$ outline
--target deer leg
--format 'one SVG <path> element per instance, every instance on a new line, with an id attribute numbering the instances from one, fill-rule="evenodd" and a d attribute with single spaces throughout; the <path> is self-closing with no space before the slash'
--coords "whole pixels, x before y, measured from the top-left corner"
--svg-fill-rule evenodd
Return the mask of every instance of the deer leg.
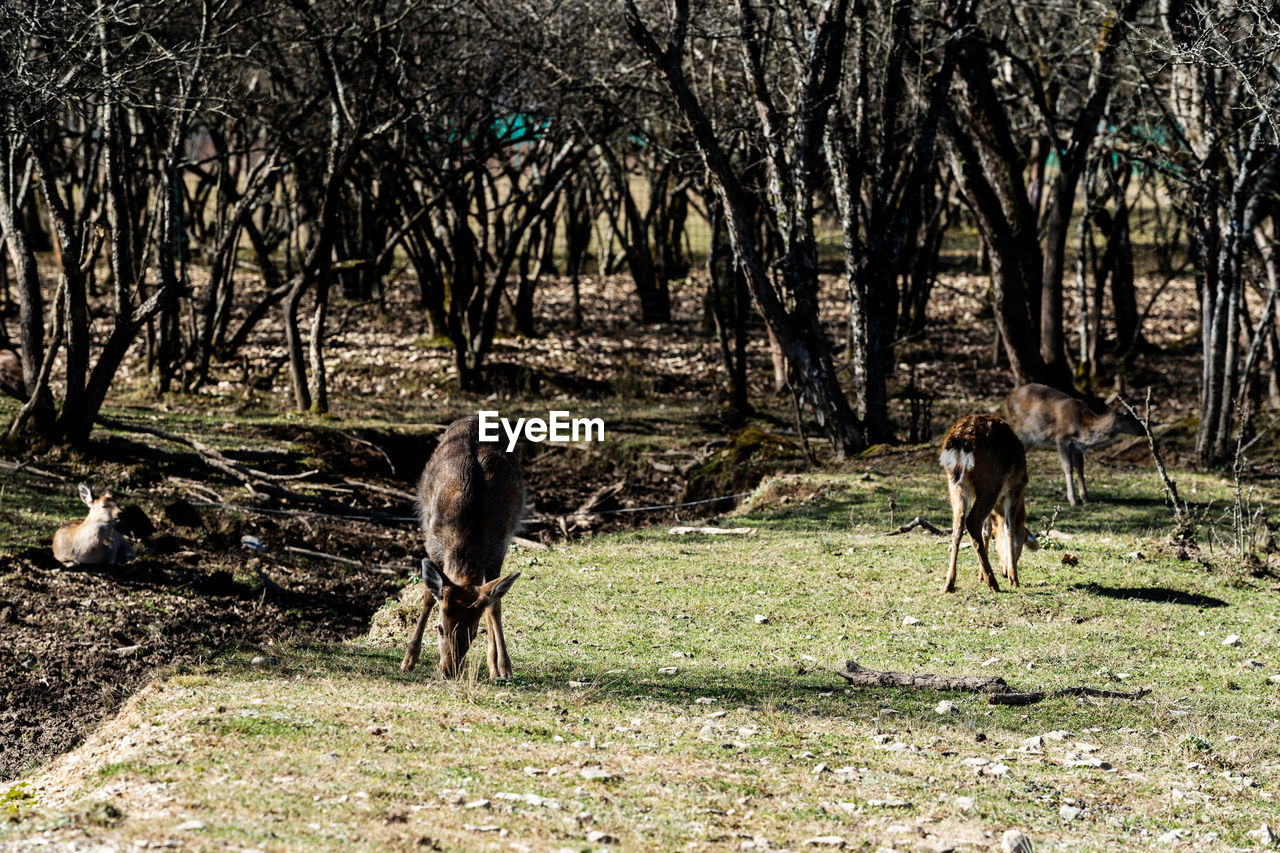
<path id="1" fill-rule="evenodd" d="M 984 501 L 979 498 L 971 508 L 965 520 L 965 524 L 972 540 L 980 561 L 980 579 L 984 582 L 994 591 L 999 591 L 999 586 L 989 560 L 987 544 L 983 536 L 983 528 L 994 507 L 994 499 Z"/>
<path id="2" fill-rule="evenodd" d="M 408 672 L 414 669 L 421 652 L 422 639 L 428 619 L 435 602 L 435 598 L 429 590 L 424 590 L 423 608 L 401 665 L 402 672 Z"/>
<path id="3" fill-rule="evenodd" d="M 1079 498 L 1082 505 L 1088 503 L 1088 499 L 1083 466 L 1083 449 L 1077 445 L 1071 444 L 1071 462 L 1072 466 L 1079 478 Z"/>
<path id="4" fill-rule="evenodd" d="M 1066 481 L 1068 502 L 1072 506 L 1077 506 L 1077 501 L 1074 488 L 1072 454 L 1070 442 L 1064 440 L 1057 443 L 1057 447 L 1064 476 Z"/>
<path id="5" fill-rule="evenodd" d="M 994 540 L 995 545 L 996 561 L 1000 569 L 1000 575 L 1008 579 L 1009 575 L 1003 549 L 1003 516 L 997 512 L 990 516 L 984 526 L 984 538 L 988 547 L 988 553 L 990 554 L 991 544 Z"/>
<path id="6" fill-rule="evenodd" d="M 958 484 L 952 483 L 950 489 L 950 497 L 953 510 L 952 534 L 949 562 L 949 568 L 944 587 L 944 592 L 949 593 L 954 592 L 955 588 L 959 547 L 964 533 L 965 499 L 963 488 Z"/>
<path id="7" fill-rule="evenodd" d="M 506 648 L 501 619 L 501 600 L 492 603 L 485 611 L 488 640 L 488 665 L 491 678 L 510 678 L 512 674 L 512 668 Z"/>
<path id="8" fill-rule="evenodd" d="M 999 522 L 998 530 L 996 534 L 998 559 L 1001 566 L 1002 574 L 1014 588 L 1019 586 L 1016 561 L 1014 557 L 1014 538 L 1017 528 L 1015 514 L 1015 502 L 1010 500 L 1003 509 L 1002 513 L 996 516 Z"/>

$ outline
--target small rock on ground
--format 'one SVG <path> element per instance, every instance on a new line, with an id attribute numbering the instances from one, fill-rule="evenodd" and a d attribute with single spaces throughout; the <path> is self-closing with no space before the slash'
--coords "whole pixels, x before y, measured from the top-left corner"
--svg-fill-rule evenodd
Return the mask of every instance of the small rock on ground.
<path id="1" fill-rule="evenodd" d="M 1001 848 L 1004 853 L 1032 853 L 1033 849 L 1032 843 L 1030 839 L 1020 831 L 1011 829 L 1006 831 L 1003 835 L 1001 841 Z"/>

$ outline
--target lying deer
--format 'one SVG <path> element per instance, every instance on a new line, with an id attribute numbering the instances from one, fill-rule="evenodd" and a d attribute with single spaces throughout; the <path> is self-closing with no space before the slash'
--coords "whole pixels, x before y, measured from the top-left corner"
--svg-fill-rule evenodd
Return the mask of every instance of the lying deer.
<path id="1" fill-rule="evenodd" d="M 964 417 L 954 424 L 944 439 L 939 461 L 947 473 L 952 514 L 950 562 L 943 592 L 954 592 L 959 548 L 963 534 L 967 529 L 980 562 L 980 579 L 997 592 L 999 588 L 989 560 L 985 526 L 989 520 L 1002 573 L 1015 588 L 1019 585 L 1017 563 L 1024 545 L 1035 551 L 1039 544 L 1026 528 L 1024 494 L 1027 481 L 1026 458 L 1023 446 L 1009 425 L 993 415 L 977 414 Z"/>
<path id="2" fill-rule="evenodd" d="M 1002 413 L 1025 444 L 1033 446 L 1053 444 L 1057 448 L 1066 483 L 1069 504 L 1074 506 L 1088 502 L 1083 466 L 1083 450 L 1108 442 L 1119 434 L 1145 435 L 1141 425 L 1132 415 L 1114 409 L 1100 415 L 1093 412 L 1084 402 L 1051 387 L 1039 384 L 1028 384 L 1015 389 L 1004 401 Z M 1074 488 L 1073 473 L 1078 476 L 1080 489 L 1079 502 Z"/>
<path id="3" fill-rule="evenodd" d="M 134 559 L 135 554 L 131 545 L 117 529 L 122 513 L 111 490 L 103 491 L 96 500 L 87 485 L 80 484 L 78 488 L 80 497 L 89 508 L 86 518 L 79 522 L 66 522 L 58 528 L 53 539 L 53 552 L 56 559 L 64 565 L 111 566 Z"/>
<path id="4" fill-rule="evenodd" d="M 520 465 L 514 454 L 502 451 L 499 443 L 480 442 L 477 416 L 459 419 L 447 429 L 423 471 L 416 496 L 428 555 L 420 564 L 426 588 L 422 610 L 400 669 L 407 672 L 414 668 L 419 657 L 424 629 L 435 602 L 440 601 L 439 644 L 441 674 L 455 676 L 476 634 L 480 617 L 485 616 L 488 638 L 488 666 L 491 677 L 510 678 L 512 671 L 501 624 L 501 601 L 520 574 L 499 575 L 510 541 L 523 512 L 525 494 Z"/>

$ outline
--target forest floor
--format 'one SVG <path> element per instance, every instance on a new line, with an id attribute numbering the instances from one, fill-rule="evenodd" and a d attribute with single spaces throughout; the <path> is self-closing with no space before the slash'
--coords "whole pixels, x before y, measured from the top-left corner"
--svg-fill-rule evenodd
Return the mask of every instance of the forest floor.
<path id="1" fill-rule="evenodd" d="M 134 750 L 118 761 L 103 757 L 120 751 L 120 739 L 138 746 L 137 727 L 158 694 L 179 698 L 174 705 L 155 705 L 160 716 L 208 718 L 221 735 L 250 737 L 242 746 L 252 753 L 258 732 L 244 732 L 247 706 L 239 709 L 230 729 L 216 721 L 231 712 L 203 707 L 224 673 L 234 673 L 225 703 L 264 701 L 244 698 L 254 690 L 283 690 L 280 679 L 327 684 L 336 672 L 355 672 L 361 686 L 386 685 L 410 705 L 420 679 L 387 678 L 383 668 L 394 668 L 394 645 L 403 642 L 402 603 L 393 603 L 403 588 L 410 599 L 415 585 L 409 583 L 419 546 L 410 493 L 436 433 L 453 418 L 480 408 L 500 409 L 504 416 L 541 415 L 553 407 L 606 421 L 606 441 L 598 446 L 522 448 L 534 517 L 524 536 L 553 546 L 552 552 L 524 551 L 517 556 L 531 567 L 545 564 L 549 583 L 573 586 L 584 572 L 601 597 L 575 606 L 630 629 L 606 630 L 602 642 L 588 618 L 573 630 L 572 653 L 566 650 L 560 610 L 550 591 L 540 592 L 531 621 L 513 630 L 523 650 L 512 650 L 518 671 L 514 694 L 470 681 L 450 690 L 438 712 L 464 732 L 471 725 L 466 708 L 484 708 L 482 727 L 497 725 L 488 719 L 515 696 L 597 717 L 577 740 L 606 742 L 610 731 L 630 724 L 619 715 L 636 714 L 647 722 L 634 728 L 641 738 L 692 716 L 692 709 L 657 711 L 642 694 L 648 689 L 666 697 L 710 691 L 746 715 L 765 713 L 778 732 L 763 762 L 804 763 L 804 773 L 821 777 L 825 771 L 808 766 L 830 752 L 836 729 L 856 719 L 884 720 L 879 705 L 890 702 L 880 691 L 860 691 L 859 711 L 847 706 L 849 693 L 832 690 L 830 674 L 857 635 L 859 648 L 876 647 L 882 654 L 862 662 L 881 668 L 956 665 L 967 670 L 991 656 L 975 647 L 928 654 L 891 651 L 896 629 L 885 634 L 872 618 L 829 630 L 807 626 L 808 634 L 786 637 L 786 651 L 727 649 L 705 653 L 726 663 L 713 674 L 692 666 L 675 682 L 629 681 L 610 669 L 649 670 L 672 650 L 670 629 L 638 625 L 626 602 L 643 611 L 645 596 L 657 595 L 666 610 L 698 610 L 712 634 L 751 632 L 733 618 L 712 617 L 711 613 L 753 608 L 750 601 L 731 606 L 737 594 L 730 588 L 702 600 L 697 575 L 662 576 L 663 590 L 648 589 L 628 556 L 643 548 L 660 560 L 700 560 L 704 550 L 720 548 L 722 555 L 708 554 L 708 569 L 765 594 L 761 609 L 780 595 L 790 604 L 779 604 L 770 618 L 785 621 L 832 607 L 811 580 L 804 595 L 794 595 L 795 577 L 811 575 L 851 595 L 831 613 L 835 625 L 852 606 L 901 620 L 902 601 L 883 600 L 883 590 L 863 603 L 868 584 L 894 577 L 893 566 L 874 566 L 870 574 L 829 564 L 832 556 L 878 548 L 891 558 L 903 540 L 876 539 L 918 513 L 945 527 L 947 511 L 931 444 L 873 449 L 867 456 L 826 468 L 824 474 L 807 473 L 788 400 L 768 395 L 768 359 L 758 333 L 753 343 L 752 377 L 761 414 L 747 422 L 729 422 L 724 415 L 718 347 L 702 330 L 701 289 L 692 285 L 675 290 L 676 321 L 666 326 L 641 326 L 628 319 L 632 300 L 621 279 L 595 279 L 585 284 L 586 331 L 571 334 L 553 321 L 542 337 L 500 339 L 494 351 L 495 389 L 483 395 L 460 394 L 449 379 L 450 352 L 424 337 L 412 311 L 393 302 L 385 311 L 368 304 L 341 310 L 330 345 L 332 412 L 325 416 L 288 413 L 280 347 L 265 333 L 259 335 L 241 363 L 228 368 L 205 393 L 153 398 L 137 362 L 130 363 L 106 412 L 113 420 L 197 439 L 239 464 L 294 479 L 275 481 L 310 498 L 311 504 L 274 500 L 240 482 L 206 469 L 188 447 L 125 429 L 99 428 L 87 453 L 51 451 L 15 460 L 6 471 L 0 514 L 0 709 L 0 779 L 21 779 L 0 801 L 16 821 L 0 831 L 0 844 L 20 845 L 30 831 L 84 833 L 86 829 L 132 825 L 128 832 L 107 834 L 123 841 L 155 840 L 156 826 L 141 818 L 151 809 L 170 818 L 175 812 L 153 800 L 113 806 L 110 793 L 121 779 L 178 785 L 181 774 L 162 761 L 152 767 Z M 1230 483 L 1219 474 L 1188 471 L 1197 383 L 1193 343 L 1186 342 L 1195 302 L 1188 282 L 1178 282 L 1154 303 L 1148 337 L 1161 350 L 1142 356 L 1128 381 L 1130 390 L 1151 385 L 1167 461 L 1200 514 L 1204 559 L 1195 565 L 1193 591 L 1177 579 L 1186 564 L 1162 553 L 1146 588 L 1170 591 L 1160 613 L 1209 612 L 1229 601 L 1233 619 L 1266 621 L 1256 597 L 1274 598 L 1274 582 L 1247 572 L 1229 553 L 1234 533 L 1225 519 L 1232 500 Z M 1073 583 L 1066 565 L 1033 583 L 1038 597 L 1064 586 L 1072 598 L 1035 605 L 1040 616 L 1080 607 L 1090 611 L 1079 624 L 1094 622 L 1127 636 L 1141 629 L 1128 605 L 1113 602 L 1139 586 L 1124 579 L 1132 567 L 1116 549 L 1155 551 L 1171 524 L 1143 445 L 1129 440 L 1088 458 L 1104 502 L 1074 516 L 1070 534 L 1092 537 L 1070 549 L 1097 549 L 1100 569 L 1087 584 Z M 984 279 L 957 271 L 940 283 L 934 321 L 922 339 L 903 343 L 898 359 L 914 367 L 915 383 L 931 399 L 932 411 L 919 426 L 933 441 L 960 412 L 992 409 L 1008 389 L 1007 372 L 990 362 L 991 342 L 980 337 Z M 74 483 L 120 491 L 123 503 L 138 508 L 146 520 L 135 520 L 140 556 L 132 565 L 104 571 L 67 570 L 54 562 L 47 546 L 56 525 L 80 513 Z M 724 823 L 720 818 L 690 818 L 687 809 L 706 809 L 708 814 L 742 814 L 762 780 L 744 781 L 723 784 L 724 804 L 683 804 L 648 831 L 630 832 L 637 815 L 623 804 L 611 825 L 597 831 L 579 818 L 572 832 L 549 826 L 534 832 L 533 848 L 559 842 L 595 845 L 588 833 L 598 831 L 638 850 L 646 832 L 657 832 L 664 846 L 699 842 L 713 847 L 738 846 L 759 836 L 722 827 L 690 833 L 689 824 Z M 764 476 L 783 476 L 751 502 L 745 522 L 765 529 L 768 543 L 674 546 L 658 535 L 669 522 L 717 518 L 727 504 L 622 512 L 686 500 L 753 491 Z M 1175 728 L 1187 728 L 1159 765 L 1173 773 L 1184 755 L 1214 755 L 1214 761 L 1189 763 L 1226 768 L 1228 782 L 1247 763 L 1254 782 L 1275 770 L 1256 767 L 1259 757 L 1226 760 L 1224 747 L 1211 737 L 1213 710 L 1198 707 Z M 357 832 L 366 850 L 423 839 L 449 847 L 508 846 L 509 841 L 464 828 L 462 818 L 429 835 L 415 827 L 417 816 L 392 809 L 384 823 L 396 832 Z M 932 595 L 941 545 L 921 539 L 897 556 L 913 565 L 911 585 L 923 609 L 934 611 L 931 630 L 943 630 L 952 619 Z M 257 827 L 200 837 L 194 847 L 338 845 L 330 829 L 295 836 Z M 1052 528 L 1064 492 L 1055 459 L 1036 453 L 1029 516 Z M 1103 671 L 1102 680 L 1130 683 L 1113 675 L 1126 668 L 1110 651 L 1081 651 L 1089 660 L 1051 663 L 1044 682 L 1062 685 Z M 1257 506 L 1271 500 L 1276 469 L 1273 440 L 1255 446 L 1244 476 Z M 919 815 L 923 793 L 914 790 L 909 797 L 864 795 L 863 805 L 836 805 L 850 820 L 866 813 Z M 789 748 L 807 738 L 777 716 L 799 703 L 834 727 L 822 735 L 828 750 Z M 1002 728 L 1007 737 L 1053 722 L 1046 716 L 1018 717 L 1002 710 L 995 724 L 981 720 L 985 712 L 968 709 L 962 729 Z M 1041 683 L 1030 670 L 1046 655 L 1033 630 L 1027 644 L 1011 648 L 1009 681 Z M 1275 694 L 1253 698 L 1251 686 L 1221 707 L 1249 742 L 1271 735 L 1263 722 L 1249 723 L 1235 704 L 1255 700 L 1274 706 Z M 678 767 L 659 761 L 641 774 L 645 786 L 667 786 L 661 778 L 703 774 L 716 764 L 710 754 Z M 427 785 L 447 783 L 452 794 L 440 794 L 447 809 L 464 789 L 476 794 L 476 768 L 453 762 Z M 1228 832 L 1239 842 L 1258 810 L 1220 793 L 1191 792 L 1193 804 L 1219 797 L 1237 810 Z M 1145 815 L 1140 820 L 1109 827 L 1098 838 L 1147 838 L 1164 824 Z M 990 846 L 988 821 L 973 821 L 966 798 L 955 837 Z M 295 751 L 294 734 L 310 739 L 330 725 L 309 723 L 280 732 L 268 724 L 266 734 L 286 735 L 278 748 Z M 816 802 L 806 820 L 817 838 L 827 832 L 848 836 Z M 1260 664 L 1276 669 L 1275 630 L 1257 624 Z M 1102 820 L 1116 816 L 1107 809 L 1088 810 L 1089 797 L 1060 794 L 1052 802 Z M 1161 672 L 1172 683 L 1221 684 L 1234 691 L 1244 679 L 1228 673 L 1218 679 Z M 740 576 L 735 566 L 758 563 L 753 554 L 763 546 L 776 577 Z M 555 285 L 544 292 L 544 316 L 565 316 L 566 289 Z M 933 698 L 910 698 L 908 717 L 930 731 Z M 1144 712 L 1098 711 L 1137 733 L 1150 727 Z M 51 766 L 49 759 L 79 744 L 122 706 L 127 709 L 85 747 Z M 787 805 L 778 800 L 768 833 L 798 845 L 802 832 L 777 829 Z M 861 839 L 893 845 L 897 840 L 888 819 Z M 892 405 L 901 425 L 909 422 L 910 401 L 899 384 Z M 1004 619 L 1037 621 L 1036 615 L 1019 612 L 992 615 L 992 632 L 1003 632 Z M 728 740 L 749 741 L 762 726 L 747 719 Z M 828 320 L 833 335 L 839 335 L 838 288 L 833 287 Z M 514 727 L 541 732 L 549 723 L 540 713 Z M 385 633 L 361 640 L 381 607 Z M 1183 716 L 1176 707 L 1161 704 L 1162 727 Z M 1024 812 L 1008 813 L 992 804 L 993 814 L 1013 826 Z M 982 596 L 970 588 L 962 602 L 972 613 Z M 549 768 L 574 758 L 550 754 L 538 757 Z M 418 784 L 412 792 L 388 789 L 381 797 L 418 797 Z M 572 786 L 545 796 L 566 801 L 576 795 Z M 798 555 L 793 562 L 779 554 L 793 538 Z M 867 503 L 859 483 L 874 483 L 875 500 Z M 130 703 L 130 696 L 159 676 L 158 685 Z M 715 719 L 697 721 L 698 732 L 724 726 Z M 1192 686 L 1165 689 L 1161 703 L 1183 701 L 1171 694 Z M 975 800 L 980 815 L 986 807 L 980 793 L 955 795 Z M 71 795 L 86 797 L 98 802 L 86 812 Z M 261 543 L 261 553 L 242 547 L 246 535 Z M 600 660 L 567 660 L 590 649 Z M 895 476 L 912 481 L 897 488 L 883 485 Z M 300 767 L 275 774 L 296 777 L 311 771 Z M 335 517 L 334 505 L 347 507 L 353 517 Z M 589 808 L 598 817 L 610 807 L 598 802 Z M 310 695 L 296 700 L 311 703 L 334 699 Z M 1261 789 L 1270 799 L 1275 780 L 1267 780 Z M 922 648 L 948 644 L 935 635 Z M 224 778 L 236 778 L 237 768 L 223 766 Z M 923 756 L 921 767 L 905 771 L 928 776 Z M 1165 643 L 1184 642 L 1189 638 L 1171 634 Z M 619 708 L 606 713 L 599 705 L 615 702 Z M 820 459 L 826 456 L 821 440 L 814 442 Z M 498 811 L 510 815 L 512 807 L 503 800 Z M 212 818 L 204 813 L 194 822 L 209 825 Z M 592 547 L 604 548 L 598 567 Z M 871 775 L 902 772 L 886 766 Z M 924 839 L 913 829 L 901 838 Z M 385 714 L 400 699 L 386 699 Z M 51 788 L 61 788 L 66 795 L 49 796 Z M 1029 791 L 1049 782 L 1029 781 Z M 680 652 L 701 660 L 702 651 Z M 577 514 L 582 507 L 605 514 Z M 602 719 L 613 726 L 596 732 Z"/>

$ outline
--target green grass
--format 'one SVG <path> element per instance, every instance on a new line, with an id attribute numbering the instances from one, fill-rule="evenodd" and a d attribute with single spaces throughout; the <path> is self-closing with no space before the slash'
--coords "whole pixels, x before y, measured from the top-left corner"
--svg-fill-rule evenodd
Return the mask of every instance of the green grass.
<path id="1" fill-rule="evenodd" d="M 948 513 L 933 449 L 874 453 L 838 474 L 786 478 L 729 524 L 759 527 L 754 537 L 681 538 L 657 528 L 604 537 L 548 552 L 514 551 L 507 565 L 523 573 L 503 608 L 516 678 L 491 684 L 477 648 L 462 680 L 442 682 L 428 672 L 399 673 L 404 636 L 345 644 L 272 647 L 278 666 L 254 666 L 250 649 L 164 680 L 138 696 L 79 752 L 21 780 L 22 811 L 0 830 L 0 843 L 58 833 L 120 843 L 173 841 L 185 849 L 520 849 L 737 850 L 746 842 L 799 849 L 812 837 L 838 835 L 850 846 L 993 848 L 1009 827 L 1027 832 L 1039 849 L 1149 849 L 1165 834 L 1180 829 L 1200 847 L 1255 846 L 1246 833 L 1276 818 L 1280 687 L 1267 680 L 1280 671 L 1280 625 L 1271 584 L 1231 568 L 1176 560 L 1161 543 L 1171 523 L 1153 472 L 1089 465 L 1094 505 L 1063 510 L 1043 551 L 1023 554 L 1021 589 L 993 594 L 979 585 L 973 551 L 963 551 L 958 593 L 941 595 L 947 542 L 921 533 L 884 535 L 918 514 L 945 527 Z M 990 706 L 978 695 L 849 688 L 832 672 L 850 658 L 880 670 L 1000 676 L 1022 690 L 1077 685 L 1153 691 L 1145 701 L 1058 699 L 1024 707 Z M 1055 456 L 1033 452 L 1029 518 L 1050 517 L 1063 492 Z M 1184 493 L 1225 506 L 1230 489 L 1212 476 L 1177 473 Z M 94 820 L 104 801 L 123 814 L 112 821 Z M 1028 737 L 1070 732 L 1027 749 Z M 935 713 L 942 698 L 956 704 L 953 716 Z"/>

